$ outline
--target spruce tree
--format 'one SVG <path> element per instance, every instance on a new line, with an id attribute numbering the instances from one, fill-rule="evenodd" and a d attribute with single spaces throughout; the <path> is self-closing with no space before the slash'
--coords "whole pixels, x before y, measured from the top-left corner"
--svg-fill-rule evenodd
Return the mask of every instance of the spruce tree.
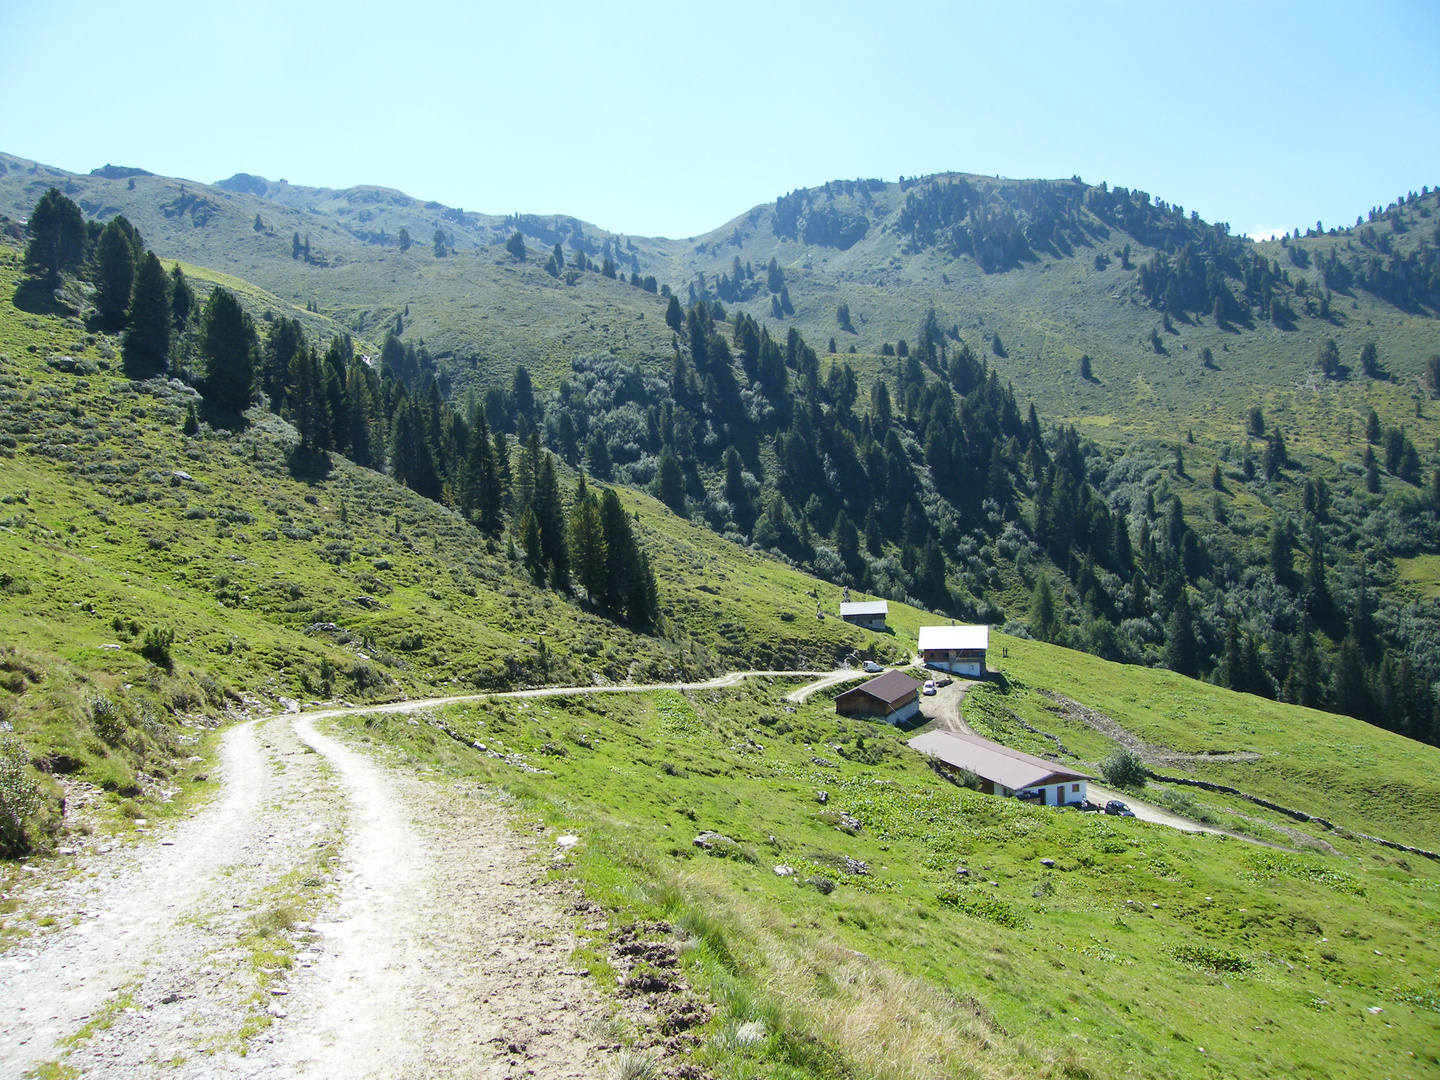
<path id="1" fill-rule="evenodd" d="M 685 499 L 685 483 L 682 468 L 672 449 L 667 445 L 662 449 L 657 470 L 655 493 L 657 498 L 676 513 L 683 516 L 686 510 Z"/>
<path id="2" fill-rule="evenodd" d="M 526 248 L 523 234 L 517 230 L 511 234 L 506 243 L 506 249 L 513 257 L 519 261 L 525 261 L 526 257 Z"/>
<path id="3" fill-rule="evenodd" d="M 370 383 L 370 368 L 357 357 L 351 361 L 346 377 L 345 386 L 348 455 L 355 464 L 369 468 L 383 467 L 383 460 L 377 460 L 377 453 L 384 442 L 379 437 L 375 400 Z"/>
<path id="4" fill-rule="evenodd" d="M 168 367 L 172 336 L 172 324 L 169 283 L 158 257 L 152 252 L 148 252 L 138 268 L 130 301 L 129 326 L 122 340 L 122 355 L 126 372 L 133 378 L 145 378 L 164 373 Z"/>
<path id="5" fill-rule="evenodd" d="M 606 553 L 603 528 L 597 501 L 589 490 L 583 472 L 577 483 L 577 491 L 569 522 L 570 552 L 576 578 L 590 600 L 597 604 L 603 603 L 606 593 Z"/>
<path id="6" fill-rule="evenodd" d="M 102 230 L 91 261 L 91 279 L 96 288 L 95 303 L 101 320 L 107 329 L 118 330 L 124 325 L 137 268 L 135 248 L 126 232 L 128 222 L 122 215 L 114 218 Z"/>
<path id="7" fill-rule="evenodd" d="M 30 238 L 24 256 L 25 264 L 32 272 L 43 275 L 52 288 L 59 285 L 61 273 L 79 269 L 85 253 L 86 226 L 80 208 L 53 186 L 39 200 L 31 212 L 26 228 Z"/>
<path id="8" fill-rule="evenodd" d="M 551 587 L 564 591 L 569 589 L 570 567 L 566 524 L 553 455 L 547 452 L 543 456 L 537 476 L 534 506 L 535 515 L 540 531 L 541 553 Z"/>
<path id="9" fill-rule="evenodd" d="M 1201 659 L 1188 599 L 1183 592 L 1176 603 L 1167 627 L 1166 640 L 1163 653 L 1165 665 L 1173 671 L 1191 678 L 1199 677 Z"/>
<path id="10" fill-rule="evenodd" d="M 290 391 L 287 397 L 287 411 L 300 436 L 300 449 L 303 454 L 316 454 L 329 448 L 331 432 L 329 408 L 325 391 L 322 364 L 313 347 L 295 352 L 290 365 Z"/>
<path id="11" fill-rule="evenodd" d="M 392 472 L 396 480 L 426 498 L 439 502 L 442 494 L 441 482 L 426 432 L 422 406 L 407 394 L 399 403 L 393 416 L 389 455 Z"/>
<path id="12" fill-rule="evenodd" d="M 177 331 L 184 331 L 192 313 L 196 307 L 196 298 L 193 290 L 178 264 L 171 269 L 171 308 L 174 325 Z"/>
<path id="13" fill-rule="evenodd" d="M 255 372 L 255 357 L 258 350 L 256 333 L 253 321 L 227 289 L 217 287 L 206 304 L 200 330 L 200 352 L 206 371 L 205 397 L 217 408 L 238 413 L 248 407 L 254 390 Z"/>
<path id="14" fill-rule="evenodd" d="M 665 324 L 673 331 L 678 333 L 683 329 L 685 317 L 678 298 L 672 294 L 665 315 Z"/>
<path id="15" fill-rule="evenodd" d="M 282 316 L 270 324 L 264 344 L 260 378 L 261 387 L 270 400 L 270 408 L 279 413 L 286 402 L 287 391 L 291 384 L 294 358 L 308 348 L 303 328 L 298 320 L 288 319 Z"/>

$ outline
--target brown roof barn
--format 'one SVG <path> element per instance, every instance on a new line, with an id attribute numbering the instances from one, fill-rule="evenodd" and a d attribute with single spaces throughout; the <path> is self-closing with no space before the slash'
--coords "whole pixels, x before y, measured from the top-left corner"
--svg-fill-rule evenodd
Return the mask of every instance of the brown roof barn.
<path id="1" fill-rule="evenodd" d="M 835 700 L 837 714 L 878 719 L 897 725 L 919 712 L 919 690 L 922 684 L 897 670 L 890 670 L 837 696 Z"/>
<path id="2" fill-rule="evenodd" d="M 1087 784 L 1093 777 L 1067 766 L 1013 749 L 972 734 L 946 731 L 932 731 L 909 740 L 910 746 L 937 759 L 950 772 L 968 771 L 980 778 L 982 793 L 1036 800 L 1043 805 L 1081 804 L 1086 800 Z"/>

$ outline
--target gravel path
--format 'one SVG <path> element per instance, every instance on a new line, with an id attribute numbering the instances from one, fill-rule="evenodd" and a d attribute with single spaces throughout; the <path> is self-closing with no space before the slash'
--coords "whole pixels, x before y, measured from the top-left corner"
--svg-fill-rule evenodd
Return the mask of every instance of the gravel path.
<path id="1" fill-rule="evenodd" d="M 86 1077 L 238 1078 L 242 1077 L 407 1078 L 466 1076 L 590 1077 L 605 1071 L 605 1051 L 586 1031 L 600 1030 L 608 1007 L 588 978 L 565 967 L 587 908 L 546 875 L 545 856 L 555 851 L 555 837 L 516 831 L 508 808 L 486 789 L 426 781 L 316 730 L 314 717 L 293 714 L 237 725 L 223 737 L 221 794 L 207 809 L 151 839 L 84 859 L 79 872 L 37 873 L 22 901 L 73 915 L 63 926 L 0 955 L 0 1075 L 10 1077 L 55 1060 Z"/>

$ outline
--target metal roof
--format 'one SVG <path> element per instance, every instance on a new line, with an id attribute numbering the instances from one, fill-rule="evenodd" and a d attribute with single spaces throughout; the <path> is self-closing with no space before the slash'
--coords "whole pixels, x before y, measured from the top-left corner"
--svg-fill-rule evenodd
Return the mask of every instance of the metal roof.
<path id="1" fill-rule="evenodd" d="M 922 752 L 933 755 L 949 765 L 969 770 L 982 778 L 1014 791 L 1049 783 L 1073 780 L 1094 780 L 1092 776 L 1060 764 L 1030 755 L 974 735 L 944 731 L 933 731 L 909 740 L 909 745 Z"/>
<path id="2" fill-rule="evenodd" d="M 922 683 L 905 675 L 901 671 L 892 669 L 837 696 L 837 700 L 855 694 L 868 696 L 892 706 L 920 689 Z"/>
<path id="3" fill-rule="evenodd" d="M 923 653 L 929 650 L 988 650 L 989 627 L 985 625 L 962 625 L 960 626 L 922 626 L 919 631 L 918 649 Z"/>
<path id="4" fill-rule="evenodd" d="M 888 602 L 884 600 L 878 601 L 854 602 L 841 602 L 840 607 L 840 614 L 842 618 L 846 616 L 883 615 L 888 615 Z"/>

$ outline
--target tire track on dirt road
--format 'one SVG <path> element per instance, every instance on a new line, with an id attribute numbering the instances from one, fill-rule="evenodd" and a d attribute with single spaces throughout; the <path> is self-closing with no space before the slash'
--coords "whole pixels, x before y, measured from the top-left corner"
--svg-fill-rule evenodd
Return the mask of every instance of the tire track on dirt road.
<path id="1" fill-rule="evenodd" d="M 100 1013 L 116 988 L 144 979 L 146 963 L 153 965 L 180 924 L 206 906 L 207 893 L 224 890 L 222 866 L 238 857 L 256 827 L 266 786 L 266 757 L 257 738 L 255 721 L 233 726 L 223 737 L 221 751 L 222 793 L 209 808 L 165 831 L 162 844 L 145 844 L 96 858 L 84 871 L 53 886 L 61 895 L 44 902 L 68 908 L 77 921 L 71 926 L 0 956 L 0 1074 L 14 1077 L 55 1055 L 59 1040 L 80 1028 L 90 1016 Z"/>

